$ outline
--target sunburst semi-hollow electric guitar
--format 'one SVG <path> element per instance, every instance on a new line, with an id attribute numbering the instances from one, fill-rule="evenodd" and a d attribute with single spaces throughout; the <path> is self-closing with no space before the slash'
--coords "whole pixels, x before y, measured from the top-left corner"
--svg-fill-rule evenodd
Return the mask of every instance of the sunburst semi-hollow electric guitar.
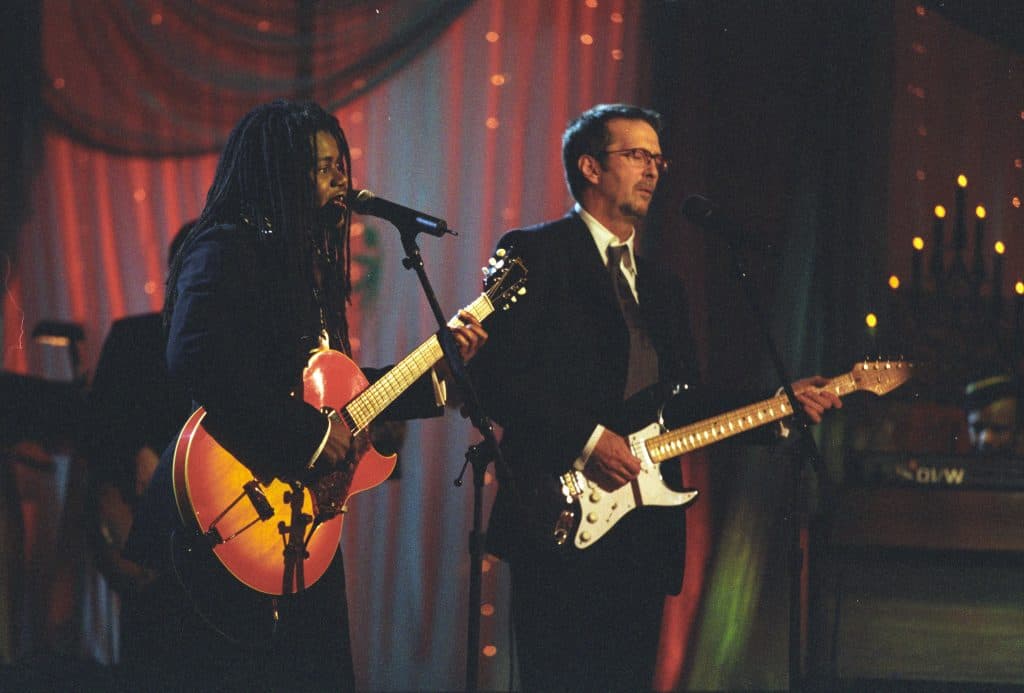
<path id="1" fill-rule="evenodd" d="M 662 423 L 652 423 L 628 436 L 632 453 L 641 460 L 641 471 L 634 480 L 610 492 L 603 490 L 581 472 L 573 469 L 561 475 L 547 496 L 557 510 L 550 516 L 550 538 L 555 545 L 585 549 L 593 545 L 606 534 L 628 513 L 640 506 L 682 506 L 693 502 L 698 494 L 697 490 L 676 491 L 666 485 L 660 472 L 660 463 L 792 415 L 792 408 L 786 395 L 783 394 L 666 432 Z M 886 394 L 911 378 L 912 364 L 900 361 L 859 362 L 849 373 L 831 379 L 822 390 L 830 390 L 841 397 L 859 390 L 868 391 L 880 396 Z"/>
<path id="2" fill-rule="evenodd" d="M 314 584 L 327 570 L 340 541 L 343 517 L 350 496 L 378 485 L 391 476 L 397 455 L 383 456 L 370 443 L 368 426 L 383 410 L 443 358 L 442 346 L 435 334 L 371 385 L 356 364 L 337 350 L 320 350 L 311 357 L 303 373 L 304 401 L 347 425 L 353 436 L 351 463 L 344 471 L 328 473 L 323 479 L 306 484 L 293 480 L 259 481 L 247 466 L 222 447 L 202 425 L 207 411 L 200 407 L 189 418 L 178 437 L 173 460 L 174 489 L 179 511 L 187 529 L 206 540 L 218 560 L 238 581 L 259 592 L 275 595 L 297 592 Z M 485 292 L 464 309 L 482 321 L 497 310 L 508 309 L 525 291 L 527 270 L 521 261 L 500 251 L 485 269 Z"/>

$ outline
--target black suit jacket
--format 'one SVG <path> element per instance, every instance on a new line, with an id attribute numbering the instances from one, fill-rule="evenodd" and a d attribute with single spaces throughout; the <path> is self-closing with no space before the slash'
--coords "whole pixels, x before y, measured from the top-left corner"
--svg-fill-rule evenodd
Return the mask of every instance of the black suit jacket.
<path id="1" fill-rule="evenodd" d="M 573 212 L 560 220 L 505 234 L 499 246 L 522 258 L 528 271 L 527 296 L 487 325 L 491 338 L 472 365 L 486 409 L 503 428 L 502 448 L 522 497 L 527 496 L 537 475 L 558 475 L 569 469 L 598 422 L 624 436 L 634 431 L 621 421 L 625 416 L 622 397 L 627 373 L 629 336 L 606 269 L 590 233 L 579 216 Z M 637 257 L 637 287 L 642 315 L 659 356 L 660 381 L 697 384 L 698 370 L 684 289 L 672 276 Z M 661 572 L 666 591 L 677 592 L 681 583 L 685 535 L 682 509 L 644 508 L 631 513 L 594 547 L 579 553 L 591 554 L 599 547 L 642 569 Z M 489 529 L 489 549 L 512 560 L 545 560 L 545 551 L 524 532 L 524 514 L 532 511 L 514 504 L 508 479 L 501 486 Z M 662 472 L 670 472 L 672 464 L 664 464 Z"/>

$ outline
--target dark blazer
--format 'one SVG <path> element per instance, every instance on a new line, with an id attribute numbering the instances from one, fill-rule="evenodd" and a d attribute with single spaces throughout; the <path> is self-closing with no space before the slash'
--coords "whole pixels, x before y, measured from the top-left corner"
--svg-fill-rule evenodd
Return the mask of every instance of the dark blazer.
<path id="1" fill-rule="evenodd" d="M 502 448 L 522 496 L 528 496 L 536 475 L 559 475 L 569 469 L 598 422 L 624 436 L 636 430 L 621 422 L 630 338 L 605 267 L 588 229 L 577 214 L 571 213 L 558 221 L 507 233 L 498 245 L 523 259 L 528 272 L 526 296 L 509 311 L 500 313 L 488 326 L 490 339 L 472 365 L 486 410 L 503 428 Z M 697 384 L 698 370 L 684 289 L 672 276 L 637 257 L 637 287 L 642 315 L 659 356 L 660 381 Z M 645 508 L 632 512 L 596 546 L 582 553 L 592 553 L 600 545 L 643 568 L 662 572 L 666 591 L 677 592 L 681 583 L 685 535 L 683 509 Z M 531 510 L 514 507 L 508 481 L 502 483 L 489 526 L 489 550 L 514 560 L 543 560 L 544 552 L 523 533 L 523 515 Z"/>
<path id="2" fill-rule="evenodd" d="M 195 230 L 181 251 L 182 263 L 176 284 L 176 297 L 169 327 L 166 357 L 170 377 L 183 383 L 196 403 L 208 410 L 204 426 L 225 448 L 262 478 L 299 478 L 326 432 L 326 419 L 317 409 L 290 393 L 301 392 L 301 373 L 320 328 L 319 312 L 309 288 L 309 306 L 289 306 L 281 299 L 290 294 L 282 284 L 284 254 L 274 239 L 261 238 L 259 230 L 238 224 L 222 224 Z M 126 552 L 140 562 L 158 568 L 171 530 L 180 525 L 173 495 L 172 473 L 173 443 L 167 449 L 138 510 Z M 443 413 L 435 403 L 430 377 L 422 378 L 382 414 L 382 419 L 422 418 Z M 303 311 L 300 333 L 296 333 L 292 311 Z M 368 369 L 363 371 L 372 382 L 386 371 Z"/>

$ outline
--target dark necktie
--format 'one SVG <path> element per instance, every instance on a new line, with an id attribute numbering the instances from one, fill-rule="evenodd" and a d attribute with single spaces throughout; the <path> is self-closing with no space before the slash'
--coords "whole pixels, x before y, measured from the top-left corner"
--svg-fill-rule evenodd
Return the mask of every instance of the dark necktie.
<path id="1" fill-rule="evenodd" d="M 625 276 L 622 264 L 622 257 L 627 251 L 627 246 L 608 246 L 608 270 L 610 274 L 613 289 L 621 307 L 625 321 L 630 328 L 638 327 L 640 323 L 639 308 L 633 293 Z"/>
<path id="2" fill-rule="evenodd" d="M 638 304 L 625 276 L 622 266 L 622 256 L 627 250 L 627 246 L 608 246 L 608 265 L 612 286 L 618 300 L 629 334 L 629 351 L 624 394 L 624 398 L 628 398 L 642 389 L 656 382 L 658 378 L 658 355 L 642 323 Z"/>

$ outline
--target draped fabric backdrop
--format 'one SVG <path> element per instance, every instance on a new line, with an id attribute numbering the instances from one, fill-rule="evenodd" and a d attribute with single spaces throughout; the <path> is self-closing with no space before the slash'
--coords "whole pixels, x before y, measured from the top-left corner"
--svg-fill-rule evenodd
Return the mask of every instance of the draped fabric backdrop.
<path id="1" fill-rule="evenodd" d="M 43 10 L 43 98 L 50 116 L 13 272 L 4 295 L 4 369 L 58 379 L 71 377 L 66 351 L 32 344 L 26 333 L 43 318 L 84 324 L 83 367 L 92 368 L 109 325 L 118 317 L 160 309 L 164 291 L 165 248 L 177 227 L 200 212 L 227 129 L 251 106 L 278 96 L 311 96 L 336 110 L 352 145 L 354 185 L 447 219 L 459 237 L 421 237 L 422 255 L 440 301 L 450 315 L 480 292 L 480 270 L 503 230 L 561 215 L 571 204 L 561 173 L 560 136 L 569 118 L 598 101 L 634 101 L 642 91 L 642 5 L 622 0 L 331 3 L 303 2 L 77 2 L 50 0 Z M 347 563 L 354 647 L 360 686 L 371 689 L 453 689 L 462 685 L 464 674 L 472 491 L 454 486 L 467 445 L 479 438 L 454 411 L 442 420 L 412 423 L 401 456 L 401 477 L 354 500 L 343 540 Z M 358 360 L 371 366 L 395 362 L 437 329 L 414 274 L 402 269 L 399 238 L 389 223 L 366 217 L 353 227 L 359 295 L 353 315 Z M 511 653 L 506 566 L 486 561 L 484 579 L 481 685 L 487 689 L 507 686 Z M 110 595 L 82 558 L 73 557 L 85 574 L 77 588 L 83 606 L 52 616 L 82 627 L 77 654 L 109 661 L 115 648 Z M 673 686 L 683 665 L 682 645 L 692 608 L 668 624 L 662 686 Z M 48 642 L 15 643 L 15 651 Z"/>

